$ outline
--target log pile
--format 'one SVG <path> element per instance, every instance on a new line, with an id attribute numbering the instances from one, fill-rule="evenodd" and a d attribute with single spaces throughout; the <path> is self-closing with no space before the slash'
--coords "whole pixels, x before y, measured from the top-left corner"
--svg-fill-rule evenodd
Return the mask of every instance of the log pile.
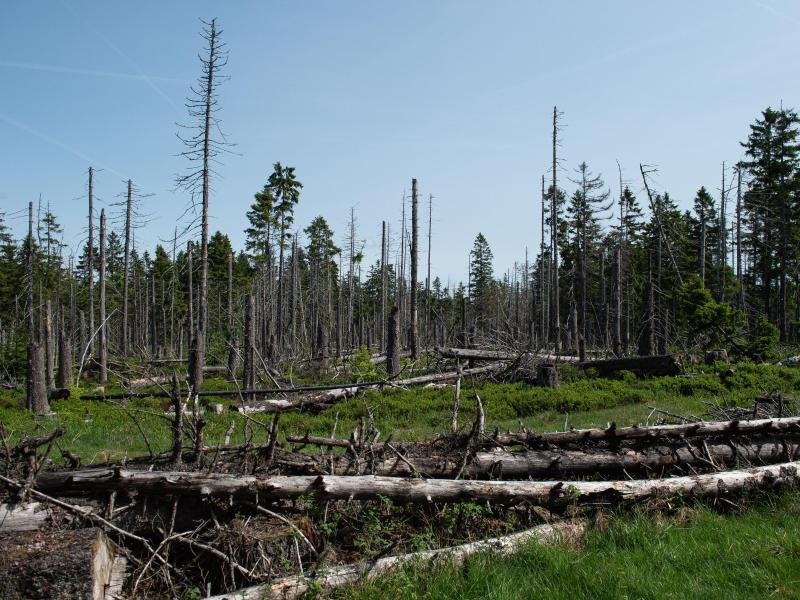
<path id="1" fill-rule="evenodd" d="M 329 588 L 384 573 L 411 560 L 428 560 L 447 555 L 457 561 L 482 548 L 509 549 L 526 539 L 551 540 L 557 532 L 581 530 L 582 525 L 557 521 L 563 512 L 670 499 L 729 498 L 752 489 L 799 485 L 800 416 L 752 420 L 707 421 L 647 427 L 617 427 L 551 432 L 489 432 L 478 417 L 470 432 L 450 434 L 425 442 L 398 442 L 380 438 L 372 423 L 362 422 L 349 438 L 306 434 L 286 436 L 282 446 L 273 431 L 267 444 L 199 446 L 180 454 L 180 464 L 131 460 L 125 465 L 60 469 L 46 466 L 45 455 L 58 433 L 28 439 L 0 453 L 0 457 L 12 466 L 0 480 L 6 491 L 7 511 L 24 530 L 47 531 L 61 514 L 103 532 L 134 561 L 125 591 L 129 595 L 165 594 L 187 560 L 214 585 L 205 594 L 237 590 L 216 598 L 296 597 L 318 586 Z M 340 560 L 322 562 L 323 550 L 351 535 L 330 540 L 315 520 L 367 506 L 419 511 L 427 522 L 443 507 L 467 501 L 505 513 L 543 511 L 553 523 L 539 526 L 528 516 L 527 529 L 503 538 L 463 543 L 457 539 L 443 550 L 404 554 L 395 552 L 377 560 L 345 553 Z M 308 503 L 318 509 L 303 512 Z M 302 574 L 313 564 L 312 575 Z"/>

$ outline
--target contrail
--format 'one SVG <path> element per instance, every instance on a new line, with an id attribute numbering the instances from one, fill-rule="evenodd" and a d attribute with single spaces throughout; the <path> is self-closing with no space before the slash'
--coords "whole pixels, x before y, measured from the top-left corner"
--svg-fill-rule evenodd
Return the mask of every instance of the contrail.
<path id="1" fill-rule="evenodd" d="M 96 165 L 102 169 L 110 172 L 125 180 L 123 175 L 114 169 L 100 164 L 80 151 L 48 135 L 33 129 L 25 124 L 18 121 L 0 112 L 0 120 L 30 134 L 79 158 L 89 164 Z"/>
<path id="2" fill-rule="evenodd" d="M 183 85 L 190 83 L 189 81 L 177 78 L 173 78 L 157 76 L 150 76 L 142 74 L 113 72 L 67 67 L 55 65 L 19 62 L 0 60 L 0 67 L 60 73 L 102 77 L 143 81 L 160 81 L 168 83 L 179 83 Z"/>
<path id="3" fill-rule="evenodd" d="M 800 22 L 800 19 L 791 15 L 785 13 L 768 4 L 760 2 L 754 2 L 754 5 L 765 10 L 778 17 L 782 19 L 787 19 L 795 22 L 796 23 Z"/>
<path id="4" fill-rule="evenodd" d="M 97 30 L 89 26 L 84 19 L 80 17 L 70 4 L 62 0 L 60 3 L 75 15 L 79 17 L 79 22 L 87 29 L 100 39 L 117 54 L 132 66 L 135 70 L 146 83 L 173 108 L 178 108 L 174 101 L 155 84 L 154 79 L 145 74 L 136 62 Z"/>

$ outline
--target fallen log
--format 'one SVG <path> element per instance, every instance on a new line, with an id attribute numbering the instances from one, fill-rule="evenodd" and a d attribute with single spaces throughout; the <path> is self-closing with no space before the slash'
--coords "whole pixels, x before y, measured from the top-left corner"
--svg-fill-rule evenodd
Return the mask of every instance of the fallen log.
<path id="1" fill-rule="evenodd" d="M 579 368 L 595 368 L 601 376 L 624 370 L 627 370 L 643 376 L 663 376 L 678 375 L 684 370 L 679 357 L 675 355 L 659 355 L 657 356 L 644 356 L 584 361 L 576 363 Z"/>
<path id="2" fill-rule="evenodd" d="M 593 442 L 654 441 L 660 439 L 674 439 L 717 436 L 728 437 L 762 434 L 780 435 L 790 433 L 800 433 L 800 416 L 751 420 L 703 421 L 686 424 L 675 424 L 644 427 L 643 426 L 617 427 L 612 423 L 608 428 L 575 429 L 563 432 L 541 432 L 527 431 L 489 434 L 478 440 L 478 444 L 485 447 L 498 446 L 503 447 L 521 445 L 533 448 L 545 448 L 549 446 L 563 446 Z M 307 434 L 301 435 L 287 435 L 286 440 L 291 443 L 315 445 L 325 447 L 335 447 L 348 448 L 352 443 L 348 440 Z M 448 438 L 453 447 L 463 447 L 470 436 L 462 435 Z M 431 442 L 407 442 L 400 444 L 405 448 L 430 446 Z M 373 450 L 384 449 L 381 441 L 370 445 Z"/>
<path id="3" fill-rule="evenodd" d="M 152 375 L 134 379 L 127 380 L 122 382 L 123 386 L 128 389 L 134 389 L 142 387 L 158 385 L 166 385 L 170 384 L 172 377 L 171 375 Z M 204 374 L 214 374 L 226 372 L 228 370 L 226 366 L 215 366 L 205 365 L 203 369 Z"/>
<path id="4" fill-rule="evenodd" d="M 358 392 L 359 387 L 345 387 L 330 390 L 322 394 L 318 394 L 296 398 L 286 399 L 269 399 L 243 403 L 238 405 L 233 405 L 232 409 L 245 414 L 264 412 L 281 412 L 306 407 L 323 404 L 330 404 L 355 396 Z"/>
<path id="5" fill-rule="evenodd" d="M 16 504 L 17 505 L 0 504 L 0 532 L 5 533 L 9 532 L 28 531 L 34 531 L 40 529 L 51 515 L 51 511 L 45 506 L 37 502 L 30 502 L 24 505 Z"/>
<path id="6" fill-rule="evenodd" d="M 501 537 L 487 539 L 451 547 L 380 558 L 374 561 L 331 567 L 318 572 L 314 578 L 308 578 L 303 576 L 282 578 L 269 583 L 251 587 L 229 593 L 206 598 L 206 600 L 252 600 L 273 599 L 288 600 L 300 597 L 309 592 L 321 588 L 327 590 L 356 583 L 362 580 L 370 580 L 393 571 L 409 563 L 429 564 L 433 561 L 444 560 L 449 561 L 453 564 L 461 564 L 470 556 L 482 552 L 493 552 L 503 555 L 511 554 L 519 548 L 533 541 L 545 544 L 564 542 L 569 543 L 580 538 L 585 530 L 585 524 L 579 521 L 566 521 L 549 524 L 544 524 L 524 531 Z"/>
<path id="7" fill-rule="evenodd" d="M 198 397 L 239 397 L 274 395 L 279 394 L 284 395 L 308 392 L 329 391 L 350 388 L 369 389 L 380 389 L 387 386 L 404 386 L 422 384 L 432 382 L 453 380 L 458 378 L 458 371 L 442 373 L 435 373 L 405 379 L 333 384 L 328 385 L 302 386 L 287 388 L 259 388 L 215 390 L 203 390 L 194 394 Z M 161 390 L 142 392 L 102 393 L 82 394 L 79 398 L 83 400 L 117 400 L 139 398 L 170 398 L 170 392 Z M 501 364 L 462 370 L 462 376 L 485 374 L 502 368 Z M 183 396 L 189 394 L 188 390 L 179 390 L 179 394 Z"/>
<path id="8" fill-rule="evenodd" d="M 640 451 L 630 449 L 584 452 L 572 450 L 533 450 L 518 452 L 498 451 L 476 452 L 467 463 L 463 463 L 463 449 L 443 455 L 403 455 L 391 445 L 392 455 L 385 452 L 386 445 L 371 450 L 381 453 L 378 459 L 369 461 L 352 461 L 350 457 L 341 455 L 334 457 L 291 454 L 277 461 L 283 474 L 318 474 L 400 476 L 405 477 L 421 475 L 431 478 L 446 479 L 461 476 L 468 479 L 516 479 L 554 477 L 573 477 L 582 475 L 662 472 L 667 468 L 694 465 L 719 467 L 742 461 L 752 464 L 766 464 L 793 459 L 800 447 L 797 437 L 793 440 L 771 438 L 692 445 L 687 442 L 676 442 L 656 446 Z"/>
<path id="9" fill-rule="evenodd" d="M 246 402 L 237 406 L 232 406 L 234 410 L 245 413 L 268 412 L 280 412 L 304 408 L 323 407 L 354 396 L 362 389 L 373 389 L 378 390 L 388 386 L 395 387 L 401 387 L 453 380 L 459 378 L 459 372 L 435 373 L 409 378 L 363 385 L 359 384 L 333 389 L 324 394 L 291 399 L 269 399 L 252 402 Z M 501 369 L 503 364 L 498 363 L 472 369 L 462 370 L 460 376 L 479 375 L 490 373 Z"/>
<path id="10" fill-rule="evenodd" d="M 390 381 L 387 384 L 398 387 L 405 386 L 425 384 L 429 383 L 455 380 L 461 377 L 480 375 L 489 373 L 500 370 L 504 367 L 503 363 L 497 363 L 470 369 L 462 369 L 460 373 L 457 371 L 430 374 L 409 378 Z"/>
<path id="11" fill-rule="evenodd" d="M 517 444 L 531 446 L 575 444 L 590 441 L 654 440 L 660 438 L 674 438 L 724 435 L 728 436 L 756 434 L 774 434 L 800 432 L 800 417 L 788 417 L 769 419 L 716 421 L 705 421 L 683 424 L 643 427 L 635 426 L 618 428 L 613 424 L 607 428 L 601 428 L 541 433 L 526 431 L 526 432 L 498 434 L 485 438 L 484 443 L 489 444 L 495 443 L 505 446 Z"/>
<path id="12" fill-rule="evenodd" d="M 800 461 L 796 461 L 747 469 L 661 479 L 610 481 L 492 481 L 412 478 L 375 476 L 280 476 L 262 477 L 200 472 L 156 472 L 101 468 L 70 472 L 43 472 L 37 478 L 36 489 L 53 494 L 65 494 L 103 492 L 114 490 L 147 494 L 184 496 L 188 495 L 255 498 L 266 500 L 290 499 L 308 495 L 324 500 L 372 500 L 383 497 L 402 502 L 450 502 L 466 500 L 516 504 L 525 501 L 544 506 L 552 506 L 603 501 L 620 502 L 640 500 L 652 496 L 681 494 L 685 497 L 714 496 L 753 487 L 797 484 Z"/>
<path id="13" fill-rule="evenodd" d="M 434 350 L 444 358 L 458 359 L 463 360 L 480 360 L 511 361 L 519 359 L 532 359 L 544 362 L 560 362 L 571 363 L 578 362 L 578 357 L 569 355 L 547 353 L 543 354 L 526 352 L 518 353 L 505 351 L 486 349 L 456 348 L 452 347 L 438 347 Z"/>

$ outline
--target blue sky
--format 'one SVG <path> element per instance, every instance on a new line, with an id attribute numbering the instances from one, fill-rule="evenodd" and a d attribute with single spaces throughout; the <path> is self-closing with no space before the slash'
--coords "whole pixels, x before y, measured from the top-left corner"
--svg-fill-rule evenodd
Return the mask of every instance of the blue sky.
<path id="1" fill-rule="evenodd" d="M 230 54 L 228 80 L 220 90 L 223 127 L 237 153 L 224 159 L 211 202 L 212 228 L 229 232 L 237 249 L 244 243 L 245 212 L 276 161 L 294 166 L 305 187 L 295 217 L 301 229 L 318 213 L 326 217 L 343 240 L 350 206 L 356 206 L 359 230 L 371 260 L 377 256 L 382 218 L 398 233 L 402 194 L 416 176 L 423 198 L 434 195 L 432 268 L 444 278 L 463 279 L 474 235 L 483 231 L 494 252 L 496 269 L 502 272 L 539 244 L 540 175 L 549 172 L 552 105 L 563 111 L 561 182 L 572 192 L 567 178 L 584 159 L 617 194 L 617 159 L 636 193 L 641 192 L 638 163 L 658 165 L 657 185 L 688 207 L 697 187 L 719 188 L 721 161 L 738 161 L 749 124 L 767 105 L 796 106 L 800 91 L 800 4 L 788 0 L 676 2 L 564 2 L 441 0 L 431 1 L 93 2 L 5 0 L 0 25 L 0 207 L 18 234 L 26 224 L 19 211 L 41 196 L 65 226 L 65 242 L 76 248 L 85 235 L 86 169 L 94 164 L 99 208 L 117 201 L 128 176 L 150 197 L 143 199 L 143 209 L 154 217 L 137 235 L 137 243 L 148 247 L 171 236 L 189 201 L 184 193 L 173 191 L 175 174 L 184 169 L 174 123 L 186 120 L 183 98 L 199 72 L 199 18 L 218 17 Z"/>

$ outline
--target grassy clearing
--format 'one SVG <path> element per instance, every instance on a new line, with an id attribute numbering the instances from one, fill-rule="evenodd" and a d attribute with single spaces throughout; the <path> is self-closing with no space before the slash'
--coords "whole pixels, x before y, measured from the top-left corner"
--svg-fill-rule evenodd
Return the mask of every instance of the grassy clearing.
<path id="1" fill-rule="evenodd" d="M 800 494 L 792 491 L 779 498 L 763 499 L 739 514 L 721 514 L 707 507 L 684 510 L 682 517 L 656 520 L 645 515 L 613 516 L 605 526 L 591 529 L 582 548 L 545 547 L 533 543 L 512 556 L 499 559 L 488 554 L 475 556 L 460 568 L 446 563 L 432 566 L 417 564 L 370 583 L 337 592 L 333 597 L 350 599 L 385 598 L 433 598 L 486 599 L 543 598 L 572 600 L 576 598 L 618 599 L 713 598 L 800 598 Z"/>
<path id="2" fill-rule="evenodd" d="M 487 428 L 517 429 L 520 420 L 531 430 L 561 430 L 566 425 L 576 427 L 603 426 L 612 420 L 621 426 L 646 422 L 652 405 L 676 413 L 705 413 L 708 402 L 748 406 L 756 396 L 774 392 L 793 394 L 800 392 L 800 369 L 761 365 L 738 364 L 733 374 L 725 375 L 725 369 L 709 369 L 689 377 L 667 377 L 639 380 L 629 373 L 614 379 L 603 379 L 568 368 L 563 371 L 561 388 L 554 390 L 532 387 L 521 383 L 464 385 L 460 421 L 463 429 L 468 428 L 474 418 L 475 394 L 480 395 L 486 410 Z M 60 444 L 78 454 L 85 462 L 108 461 L 147 454 L 147 446 L 132 417 L 138 421 L 154 452 L 167 451 L 171 442 L 170 424 L 165 411 L 169 411 L 169 402 L 163 399 L 132 400 L 126 411 L 112 403 L 71 399 L 53 402 L 54 417 L 38 418 L 19 408 L 20 392 L 4 391 L 0 397 L 0 418 L 13 439 L 63 426 L 67 432 Z M 440 390 L 415 388 L 406 390 L 389 389 L 382 393 L 372 391 L 340 403 L 321 414 L 287 413 L 281 417 L 281 432 L 330 435 L 337 413 L 339 417 L 338 435 L 347 436 L 370 409 L 383 435 L 405 440 L 423 439 L 448 431 L 453 398 L 453 388 Z M 213 445 L 221 440 L 232 419 L 237 423 L 232 442 L 244 442 L 245 420 L 235 412 L 219 415 L 207 414 L 206 442 Z M 264 441 L 271 415 L 254 415 L 265 427 L 253 426 L 253 441 Z M 230 384 L 221 380 L 207 380 L 207 389 L 227 388 Z M 231 399 L 207 397 L 203 401 L 229 403 Z M 82 391 L 74 390 L 73 397 Z"/>

